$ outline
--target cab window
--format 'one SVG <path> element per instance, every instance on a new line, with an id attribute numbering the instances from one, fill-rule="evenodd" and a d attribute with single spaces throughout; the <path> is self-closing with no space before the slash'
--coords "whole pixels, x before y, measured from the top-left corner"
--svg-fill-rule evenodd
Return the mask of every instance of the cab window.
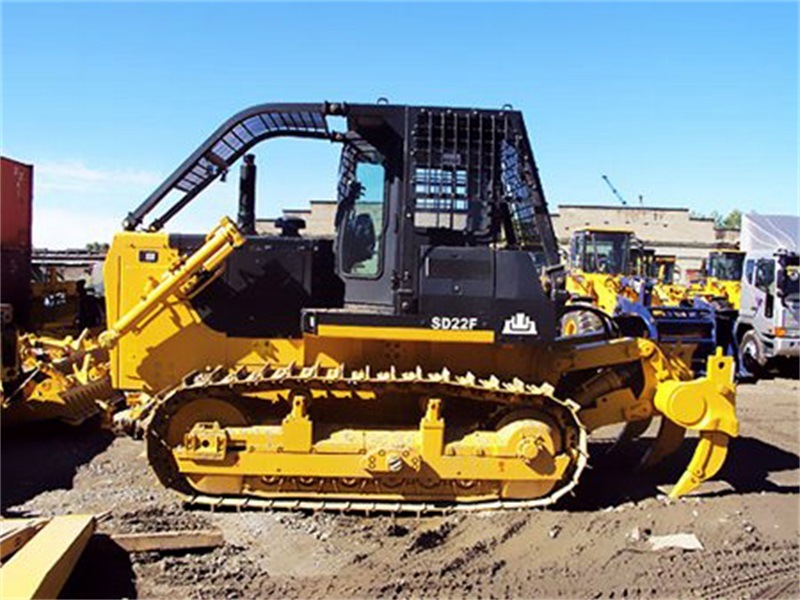
<path id="1" fill-rule="evenodd" d="M 354 181 L 350 182 L 352 202 L 340 225 L 343 229 L 341 252 L 342 269 L 344 273 L 357 277 L 374 278 L 380 275 L 382 267 L 381 254 L 385 215 L 384 191 L 385 187 L 385 169 L 382 164 L 359 161 L 356 166 Z"/>
<path id="2" fill-rule="evenodd" d="M 583 270 L 593 273 L 603 273 L 615 275 L 626 273 L 628 269 L 629 235 L 612 232 L 590 232 L 588 236 L 585 252 Z"/>

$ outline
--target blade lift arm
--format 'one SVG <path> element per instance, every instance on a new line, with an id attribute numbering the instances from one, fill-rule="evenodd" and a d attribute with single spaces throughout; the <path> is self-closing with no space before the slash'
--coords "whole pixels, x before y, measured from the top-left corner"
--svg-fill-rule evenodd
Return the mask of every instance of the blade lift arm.
<path id="1" fill-rule="evenodd" d="M 208 282 L 200 275 L 206 273 L 213 277 L 220 272 L 225 260 L 234 250 L 245 242 L 245 238 L 235 224 L 225 216 L 220 222 L 208 235 L 203 245 L 192 254 L 166 271 L 159 282 L 137 303 L 99 336 L 99 342 L 102 347 L 110 349 L 117 344 L 120 338 L 133 331 L 156 311 L 164 307 L 168 298 L 174 295 L 184 298 L 197 291 L 198 286 Z"/>

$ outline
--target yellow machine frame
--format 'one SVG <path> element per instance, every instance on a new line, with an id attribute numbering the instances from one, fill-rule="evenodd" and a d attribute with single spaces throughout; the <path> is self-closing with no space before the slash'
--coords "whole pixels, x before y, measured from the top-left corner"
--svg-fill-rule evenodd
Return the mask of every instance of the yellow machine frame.
<path id="1" fill-rule="evenodd" d="M 709 301 L 719 298 L 726 300 L 732 309 L 739 310 L 741 305 L 741 279 L 723 279 L 716 276 L 710 275 L 706 272 L 700 280 L 691 283 L 687 290 L 689 297 L 702 297 Z M 728 255 L 741 257 L 742 262 L 745 254 L 743 251 L 731 249 L 711 251 L 705 260 L 704 271 L 708 270 L 708 266 L 715 255 Z"/>
<path id="2" fill-rule="evenodd" d="M 182 259 L 161 233 L 118 233 L 107 259 L 106 272 L 111 328 L 99 338 L 111 351 L 111 375 L 114 388 L 162 396 L 160 402 L 180 406 L 184 396 L 194 398 L 190 414 L 178 410 L 168 423 L 151 425 L 149 446 L 158 456 L 156 463 L 170 455 L 176 471 L 166 479 L 179 473 L 193 483 L 196 493 L 316 499 L 314 487 L 332 482 L 371 481 L 384 486 L 371 496 L 385 503 L 413 499 L 414 493 L 391 491 L 397 476 L 424 487 L 431 472 L 441 481 L 466 482 L 442 489 L 442 499 L 473 503 L 500 501 L 512 507 L 520 498 L 547 493 L 561 478 L 572 477 L 573 485 L 585 462 L 587 433 L 621 421 L 639 428 L 657 414 L 665 417 L 651 462 L 675 451 L 687 429 L 699 430 L 702 441 L 689 468 L 672 492 L 673 497 L 687 493 L 718 470 L 726 454 L 728 437 L 737 435 L 731 358 L 711 356 L 706 377 L 694 380 L 682 360 L 668 357 L 652 341 L 624 338 L 599 345 L 566 343 L 549 348 L 498 344 L 492 331 L 439 331 L 407 327 L 329 326 L 297 339 L 243 339 L 227 337 L 209 329 L 186 301 L 221 270 L 226 258 L 243 240 L 232 223 L 224 219 L 195 253 Z M 558 454 L 559 438 L 542 419 L 520 420 L 494 431 L 479 430 L 452 442 L 444 437 L 446 418 L 440 410 L 448 391 L 501 400 L 512 407 L 516 396 L 558 404 L 578 437 L 568 454 Z M 426 407 L 418 429 L 379 431 L 345 428 L 326 438 L 308 412 L 309 403 L 349 399 L 370 403 L 392 394 L 412 393 Z M 558 381 L 572 372 L 631 363 L 640 365 L 644 382 L 637 393 L 615 375 L 600 377 L 564 403 L 555 399 L 549 381 Z M 237 411 L 214 400 L 217 394 L 234 392 L 265 407 L 287 403 L 292 408 L 279 424 L 247 425 Z M 298 480 L 300 488 L 277 490 L 270 483 L 288 477 Z M 326 496 L 334 500 L 352 497 L 353 490 L 328 490 Z M 164 441 L 173 449 L 166 456 L 160 448 Z M 501 482 L 500 500 L 491 482 Z M 138 259 L 144 251 L 150 259 L 145 264 Z M 471 373 L 492 373 L 484 380 Z M 188 417 L 187 429 L 176 426 Z M 186 350 L 202 346 L 203 354 Z"/>

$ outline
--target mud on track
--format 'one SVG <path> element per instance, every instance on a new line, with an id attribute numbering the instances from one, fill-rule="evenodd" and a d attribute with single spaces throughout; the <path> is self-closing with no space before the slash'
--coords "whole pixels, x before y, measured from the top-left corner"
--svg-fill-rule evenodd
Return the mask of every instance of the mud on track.
<path id="1" fill-rule="evenodd" d="M 71 597 L 183 597 L 202 598 L 274 596 L 391 597 L 425 596 L 448 597 L 800 597 L 799 522 L 800 449 L 798 412 L 800 386 L 796 380 L 776 379 L 739 387 L 738 406 L 742 437 L 734 440 L 726 466 L 715 481 L 705 484 L 697 494 L 679 502 L 666 502 L 662 487 L 675 482 L 695 447 L 693 439 L 655 473 L 634 473 L 636 461 L 646 446 L 647 439 L 614 456 L 607 456 L 608 440 L 595 440 L 591 447 L 593 469 L 586 473 L 574 496 L 551 510 L 405 518 L 279 513 L 214 513 L 184 510 L 170 493 L 161 489 L 145 463 L 142 443 L 128 438 L 113 438 L 90 427 L 73 430 L 38 428 L 34 434 L 2 435 L 2 506 L 4 515 L 112 511 L 99 530 L 104 533 L 219 527 L 225 532 L 227 546 L 202 554 L 140 554 L 128 556 L 103 535 L 95 536 L 64 592 Z M 647 536 L 693 532 L 705 547 L 702 551 L 651 551 Z"/>

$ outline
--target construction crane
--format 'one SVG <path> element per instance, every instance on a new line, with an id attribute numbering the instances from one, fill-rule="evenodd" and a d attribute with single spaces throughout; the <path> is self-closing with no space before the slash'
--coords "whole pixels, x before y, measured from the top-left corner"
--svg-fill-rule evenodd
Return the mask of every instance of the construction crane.
<path id="1" fill-rule="evenodd" d="M 608 186 L 617 199 L 620 201 L 623 206 L 627 206 L 627 202 L 618 191 L 610 181 L 606 175 L 602 175 L 602 178 Z"/>

